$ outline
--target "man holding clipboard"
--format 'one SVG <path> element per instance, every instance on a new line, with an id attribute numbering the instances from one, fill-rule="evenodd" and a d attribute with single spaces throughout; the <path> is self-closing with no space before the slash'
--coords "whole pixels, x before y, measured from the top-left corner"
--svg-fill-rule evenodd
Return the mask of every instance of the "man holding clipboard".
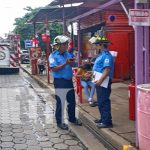
<path id="1" fill-rule="evenodd" d="M 93 68 L 94 74 L 94 82 L 96 85 L 96 89 L 98 105 L 99 111 L 101 115 L 101 119 L 99 119 L 95 120 L 95 123 L 97 123 L 97 127 L 100 128 L 108 128 L 113 127 L 112 121 L 111 110 L 111 103 L 109 98 L 111 93 L 111 78 L 113 77 L 114 67 L 114 61 L 113 57 L 109 51 L 107 47 L 110 42 L 105 37 L 101 37 L 97 36 L 98 37 L 92 37 L 89 41 L 96 46 L 96 50 L 100 51 L 99 55 L 98 56 L 95 61 Z"/>

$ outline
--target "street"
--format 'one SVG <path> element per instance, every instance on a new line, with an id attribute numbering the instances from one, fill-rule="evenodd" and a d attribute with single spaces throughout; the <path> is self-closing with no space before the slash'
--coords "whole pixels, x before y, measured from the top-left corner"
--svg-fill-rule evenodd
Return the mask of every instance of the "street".
<path id="1" fill-rule="evenodd" d="M 70 131 L 63 131 L 58 129 L 53 119 L 53 114 L 54 114 L 53 110 L 44 103 L 41 100 L 29 83 L 22 75 L 6 75 L 0 77 L 0 98 L 1 96 L 0 105 L 0 111 L 1 123 L 0 127 L 1 133 L 1 149 L 7 148 L 12 149 L 27 149 L 36 150 L 40 149 L 47 150 L 61 149 L 80 150 L 84 149 L 84 147 L 79 140 L 75 138 L 73 134 L 70 133 Z M 35 84 L 34 85 L 36 89 L 40 90 L 39 86 Z M 28 78 L 30 77 L 25 77 Z"/>
<path id="2" fill-rule="evenodd" d="M 50 99 L 52 98 L 49 90 L 41 88 L 36 82 L 25 73 L 21 71 L 19 75 L 1 75 L 0 78 L 0 133 L 1 137 L 0 141 L 1 141 L 0 145 L 1 149 L 10 150 L 16 149 L 17 150 L 21 149 L 28 150 L 57 150 L 61 149 L 66 150 L 83 150 L 87 149 L 75 135 L 70 131 L 64 131 L 57 128 L 54 116 L 53 104 L 54 105 Z M 44 100 L 49 98 L 49 101 Z M 104 150 L 102 147 L 100 150 Z"/>

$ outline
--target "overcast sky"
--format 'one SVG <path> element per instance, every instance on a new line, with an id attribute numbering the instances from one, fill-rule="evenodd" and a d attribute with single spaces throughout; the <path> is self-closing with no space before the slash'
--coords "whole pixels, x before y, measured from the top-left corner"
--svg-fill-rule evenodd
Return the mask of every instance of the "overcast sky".
<path id="1" fill-rule="evenodd" d="M 28 7 L 26 6 L 31 6 L 33 8 L 42 7 L 47 5 L 53 0 L 0 0 L 1 1 L 0 6 L 0 36 L 3 37 L 4 37 L 5 33 L 9 33 L 10 30 L 11 32 L 14 28 L 13 24 L 15 19 L 15 18 L 22 17 L 26 12 L 26 11 L 22 9 Z"/>

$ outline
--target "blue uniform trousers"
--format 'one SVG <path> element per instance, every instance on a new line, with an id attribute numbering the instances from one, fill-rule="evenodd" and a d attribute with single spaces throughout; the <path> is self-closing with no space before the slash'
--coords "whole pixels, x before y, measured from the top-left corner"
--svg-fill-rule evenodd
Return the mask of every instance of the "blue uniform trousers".
<path id="1" fill-rule="evenodd" d="M 101 115 L 101 117 L 100 121 L 106 125 L 111 125 L 112 123 L 111 108 L 111 103 L 109 98 L 111 93 L 111 78 L 108 85 L 108 88 L 105 88 L 100 86 L 96 86 L 96 91 L 97 95 L 98 105 L 99 111 Z"/>
<path id="2" fill-rule="evenodd" d="M 58 79 L 59 78 L 54 78 L 55 95 L 56 101 L 56 110 L 55 115 L 57 123 L 58 124 L 64 123 L 62 121 L 62 117 L 64 117 L 64 114 L 62 114 L 63 111 L 61 110 L 65 108 L 64 107 L 62 108 L 62 104 L 67 98 L 67 103 L 68 103 L 67 107 L 68 115 L 69 118 L 67 119 L 71 122 L 75 122 L 76 121 L 75 114 L 75 104 L 76 106 L 75 99 L 75 93 L 73 85 L 72 78 L 71 80 L 67 80 L 62 78 Z"/>

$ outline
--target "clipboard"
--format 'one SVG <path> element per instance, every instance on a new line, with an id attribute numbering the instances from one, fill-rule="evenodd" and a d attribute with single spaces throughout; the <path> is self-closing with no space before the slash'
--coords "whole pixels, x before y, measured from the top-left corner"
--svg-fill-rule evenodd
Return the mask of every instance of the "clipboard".
<path id="1" fill-rule="evenodd" d="M 95 71 L 94 70 L 93 77 L 93 82 L 94 82 L 100 79 L 102 75 L 102 73 Z M 109 87 L 108 86 L 109 80 L 109 76 L 107 76 L 103 81 L 100 86 L 104 87 L 105 88 Z"/>

